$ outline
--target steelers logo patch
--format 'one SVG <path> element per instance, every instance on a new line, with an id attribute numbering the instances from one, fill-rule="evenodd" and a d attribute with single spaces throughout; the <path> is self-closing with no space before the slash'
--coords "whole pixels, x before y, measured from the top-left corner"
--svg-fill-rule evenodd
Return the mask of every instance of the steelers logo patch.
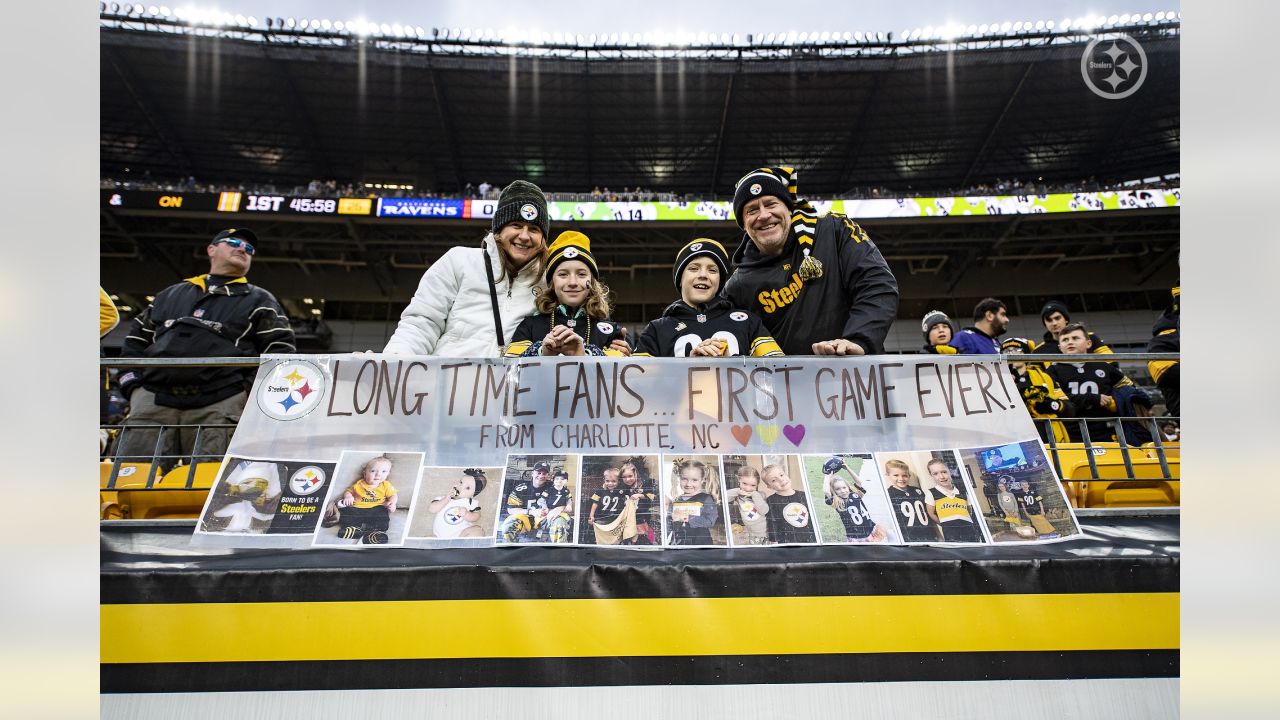
<path id="1" fill-rule="evenodd" d="M 273 419 L 283 421 L 295 420 L 304 416 L 319 406 L 327 385 L 326 373 L 319 365 L 307 360 L 285 360 L 277 363 L 263 380 L 256 385 L 255 392 L 257 406 L 264 414 Z"/>
<path id="2" fill-rule="evenodd" d="M 750 194 L 755 195 L 759 195 L 762 190 L 762 186 L 758 183 L 753 183 L 749 188 Z"/>
<path id="3" fill-rule="evenodd" d="M 536 206 L 530 203 L 525 203 L 520 209 L 520 215 L 527 221 L 534 221 L 538 216 L 538 210 Z"/>
<path id="4" fill-rule="evenodd" d="M 323 470 L 315 466 L 305 466 L 297 471 L 290 477 L 289 484 L 290 489 L 294 495 L 304 496 L 312 494 L 323 486 L 326 478 Z"/>
<path id="5" fill-rule="evenodd" d="M 1094 371 L 1096 375 L 1101 378 L 1103 378 L 1107 375 L 1103 369 L 1098 369 Z"/>
<path id="6" fill-rule="evenodd" d="M 569 259 L 576 258 L 579 254 L 579 250 L 574 247 L 570 247 L 563 251 L 563 258 Z"/>
<path id="7" fill-rule="evenodd" d="M 689 252 L 695 252 L 699 251 L 703 247 L 703 243 L 695 243 L 689 246 Z"/>
<path id="8" fill-rule="evenodd" d="M 615 327 L 610 323 L 604 322 L 598 322 L 597 327 L 601 333 L 606 334 L 606 335 L 612 333 Z"/>
<path id="9" fill-rule="evenodd" d="M 807 506 L 797 502 L 793 502 L 786 505 L 783 510 L 783 517 L 787 523 L 794 527 L 798 528 L 807 527 L 809 524 L 809 516 Z"/>
<path id="10" fill-rule="evenodd" d="M 742 311 L 735 311 L 729 314 L 730 319 L 739 322 L 746 321 L 748 317 L 747 313 Z"/>
<path id="11" fill-rule="evenodd" d="M 454 526 L 461 524 L 464 520 L 465 508 L 458 506 L 454 506 L 446 509 L 442 517 L 447 525 Z"/>

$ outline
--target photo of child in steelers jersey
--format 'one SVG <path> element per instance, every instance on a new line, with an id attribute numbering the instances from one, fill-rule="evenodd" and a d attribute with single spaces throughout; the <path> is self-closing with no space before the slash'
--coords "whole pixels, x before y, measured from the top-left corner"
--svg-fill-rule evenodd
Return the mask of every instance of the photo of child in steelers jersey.
<path id="1" fill-rule="evenodd" d="M 327 497 L 322 521 L 313 538 L 313 544 L 361 547 L 402 545 L 406 534 L 411 504 L 420 478 L 424 454 L 420 452 L 349 451 L 344 451 L 334 471 L 334 478 Z"/>
<path id="2" fill-rule="evenodd" d="M 573 544 L 575 537 L 575 507 L 574 490 L 578 485 L 579 456 L 573 455 L 532 455 L 510 454 L 506 465 L 494 536 L 497 544 Z"/>
<path id="3" fill-rule="evenodd" d="M 642 507 L 648 508 L 656 504 L 658 496 L 657 487 L 648 487 L 641 481 L 642 477 L 652 478 L 660 475 L 661 455 L 585 455 L 581 457 L 580 501 L 579 506 L 579 543 L 586 545 L 611 546 L 630 548 L 641 547 Z M 660 526 L 660 520 L 653 521 Z"/>
<path id="4" fill-rule="evenodd" d="M 987 542 L 977 519 L 972 490 L 966 483 L 955 450 L 907 451 L 875 454 L 896 523 L 905 543 L 935 543 L 978 544 Z"/>
<path id="5" fill-rule="evenodd" d="M 993 542 L 1002 543 L 1062 539 L 1079 534 L 1080 530 L 1062 486 L 1058 480 L 1040 442 L 1033 439 L 1019 443 L 963 449 L 958 454 L 978 490 L 975 505 L 979 511 Z"/>
<path id="6" fill-rule="evenodd" d="M 424 469 L 408 532 L 408 538 L 428 540 L 427 546 L 442 547 L 492 544 L 494 511 L 497 506 L 504 467 L 429 467 Z"/>
<path id="7" fill-rule="evenodd" d="M 803 456 L 806 484 L 813 501 L 818 528 L 823 544 L 865 544 L 898 543 L 898 532 L 875 464 L 870 453 L 836 453 Z"/>

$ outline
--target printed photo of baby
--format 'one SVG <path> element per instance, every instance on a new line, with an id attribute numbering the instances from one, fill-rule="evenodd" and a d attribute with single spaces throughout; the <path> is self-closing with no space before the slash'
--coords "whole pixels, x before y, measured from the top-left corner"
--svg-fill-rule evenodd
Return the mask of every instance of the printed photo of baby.
<path id="1" fill-rule="evenodd" d="M 325 507 L 325 515 L 313 539 L 313 544 L 350 546 L 403 545 L 409 516 L 409 505 L 417 486 L 422 469 L 423 453 L 360 451 L 344 451 L 334 473 L 334 479 Z"/>
<path id="2" fill-rule="evenodd" d="M 490 545 L 493 532 L 494 509 L 499 498 L 500 483 L 503 473 L 503 467 L 470 468 L 454 467 L 429 467 L 424 469 L 411 519 L 408 538 L 429 540 L 428 546 L 441 546 Z"/>

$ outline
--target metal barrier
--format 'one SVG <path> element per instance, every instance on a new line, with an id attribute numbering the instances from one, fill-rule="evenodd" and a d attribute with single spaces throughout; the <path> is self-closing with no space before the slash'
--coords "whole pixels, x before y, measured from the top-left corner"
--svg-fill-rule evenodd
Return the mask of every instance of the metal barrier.
<path id="1" fill-rule="evenodd" d="M 1132 502 L 1143 502 L 1142 498 L 1155 498 L 1158 506 L 1177 508 L 1180 495 L 1177 490 L 1180 442 L 1166 440 L 1159 425 L 1168 423 L 1180 428 L 1180 417 L 1134 416 L 1130 417 L 1034 419 L 1049 458 L 1078 510 L 1093 510 L 1078 502 L 1082 493 L 1088 503 L 1096 495 L 1104 498 L 1114 485 L 1118 491 L 1134 490 Z M 122 447 L 128 432 L 159 432 L 152 454 L 123 456 L 108 449 L 102 455 L 103 466 L 110 462 L 110 471 L 100 484 L 100 491 L 138 490 L 204 492 L 209 488 L 198 483 L 202 461 L 221 462 L 221 455 L 200 454 L 202 433 L 210 429 L 235 429 L 232 424 L 174 425 L 132 425 L 101 425 L 113 437 L 113 447 Z M 100 358 L 100 367 L 257 367 L 259 358 L 212 357 L 208 358 Z M 1157 353 L 1129 353 L 1087 356 L 1062 354 L 1002 355 L 1006 361 L 1045 363 L 1095 361 L 1129 364 L 1157 360 L 1179 360 L 1179 354 Z M 194 428 L 195 432 L 191 453 L 160 455 L 166 434 Z M 1150 446 L 1132 446 L 1125 437 L 1125 424 L 1141 426 L 1151 434 Z M 1054 424 L 1075 428 L 1082 442 L 1063 443 L 1055 439 Z M 144 482 L 119 483 L 122 469 L 140 470 L 145 465 L 148 475 Z M 1105 426 L 1115 433 L 1115 442 L 1095 440 L 1093 431 Z M 1120 464 L 1099 459 L 1114 451 L 1119 454 Z M 168 482 L 175 468 L 185 468 L 184 477 Z M 1097 508 L 1104 512 L 1115 508 Z"/>

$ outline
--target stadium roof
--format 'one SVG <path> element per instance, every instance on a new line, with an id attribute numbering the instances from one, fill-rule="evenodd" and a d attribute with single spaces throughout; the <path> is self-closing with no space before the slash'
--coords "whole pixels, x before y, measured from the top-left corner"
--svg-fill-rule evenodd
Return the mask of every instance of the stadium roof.
<path id="1" fill-rule="evenodd" d="M 837 194 L 868 185 L 916 190 L 958 188 L 1002 178 L 1072 181 L 1087 177 L 1129 179 L 1176 173 L 1179 168 L 1179 22 L 1123 27 L 1145 50 L 1148 74 L 1141 88 L 1125 101 L 1101 99 L 1081 81 L 1081 58 L 1090 35 L 1034 31 L 948 41 L 871 39 L 790 45 L 753 40 L 680 49 L 552 42 L 538 47 L 477 39 L 364 35 L 320 31 L 209 28 L 198 30 L 181 23 L 112 20 L 103 14 L 101 33 L 101 163 L 103 174 L 143 173 L 213 180 L 303 184 L 313 179 L 402 182 L 446 192 L 486 180 L 499 185 L 524 176 L 550 191 L 643 185 L 656 190 L 726 194 L 741 173 L 761 165 L 788 164 L 801 169 L 801 194 Z"/>

